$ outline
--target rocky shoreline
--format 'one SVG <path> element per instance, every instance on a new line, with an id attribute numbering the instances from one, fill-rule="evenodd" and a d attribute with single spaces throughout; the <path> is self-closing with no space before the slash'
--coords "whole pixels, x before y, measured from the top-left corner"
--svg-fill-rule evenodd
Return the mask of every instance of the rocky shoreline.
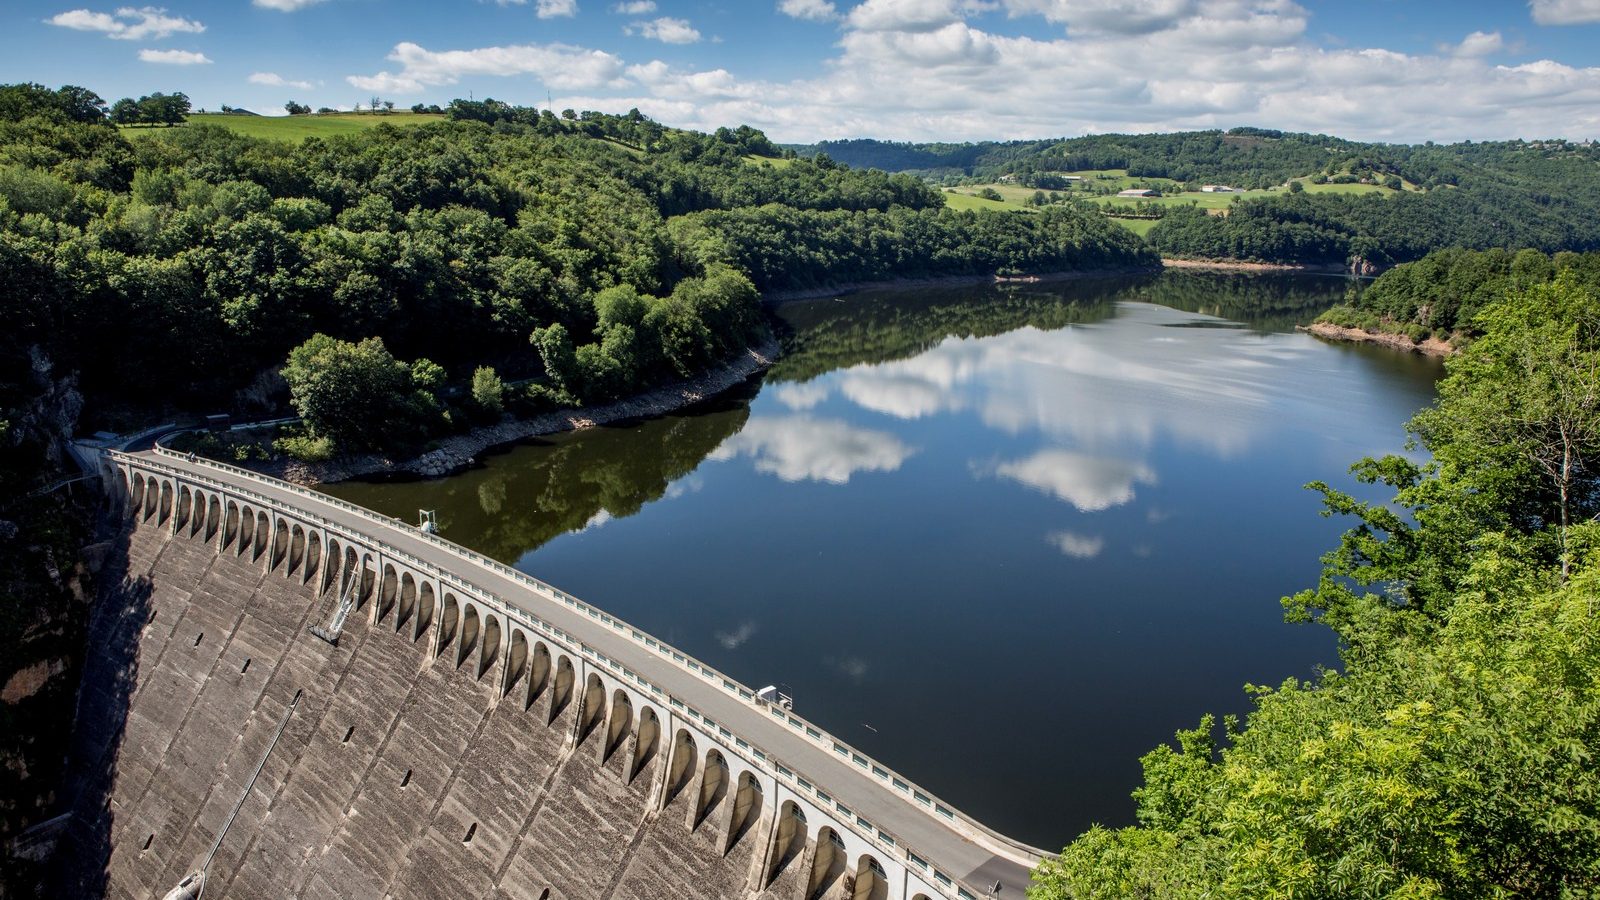
<path id="1" fill-rule="evenodd" d="M 532 437 L 587 428 L 628 419 L 662 415 L 706 399 L 731 388 L 772 365 L 779 352 L 779 343 L 774 339 L 747 350 L 734 360 L 695 377 L 605 405 L 552 412 L 528 418 L 511 419 L 440 440 L 436 448 L 415 457 L 398 460 L 376 454 L 336 459 L 318 463 L 283 460 L 252 466 L 265 474 L 306 486 L 364 476 L 393 474 L 438 477 L 472 466 L 477 455 L 492 447 L 512 443 Z"/>
<path id="2" fill-rule="evenodd" d="M 1171 257 L 1162 257 L 1162 264 L 1164 268 L 1225 272 L 1271 272 L 1354 275 L 1372 274 L 1366 271 L 1354 272 L 1348 267 L 1336 265 L 1318 265 L 1269 263 L 1227 259 L 1195 259 Z"/>
<path id="3" fill-rule="evenodd" d="M 1370 332 L 1363 329 L 1338 326 L 1329 323 L 1320 322 L 1305 326 L 1298 326 L 1298 329 L 1327 340 L 1344 342 L 1371 343 L 1391 349 L 1438 357 L 1448 357 L 1458 352 L 1451 343 L 1431 336 L 1419 343 L 1413 342 L 1408 336 L 1386 332 Z"/>

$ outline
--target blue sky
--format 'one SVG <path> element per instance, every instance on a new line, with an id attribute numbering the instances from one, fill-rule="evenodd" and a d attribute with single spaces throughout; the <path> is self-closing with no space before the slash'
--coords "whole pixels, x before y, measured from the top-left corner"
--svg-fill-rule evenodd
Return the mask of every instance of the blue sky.
<path id="1" fill-rule="evenodd" d="M 1600 0 L 1292 2 L 1288 0 L 562 0 L 163 0 L 165 7 L 8 0 L 0 14 L 0 80 L 83 84 L 109 99 L 159 90 L 185 90 L 199 107 L 236 106 L 277 113 L 286 99 L 344 108 L 375 95 L 405 106 L 473 95 L 527 104 L 623 111 L 634 106 L 669 124 L 699 128 L 749 123 L 784 141 L 867 136 L 911 140 L 1008 138 L 1252 125 L 1399 141 L 1551 137 L 1600 138 Z"/>

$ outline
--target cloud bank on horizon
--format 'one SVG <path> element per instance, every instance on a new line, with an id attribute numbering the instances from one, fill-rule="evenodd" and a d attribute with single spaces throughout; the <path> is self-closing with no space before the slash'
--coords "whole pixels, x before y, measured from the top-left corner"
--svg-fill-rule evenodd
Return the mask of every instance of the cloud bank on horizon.
<path id="1" fill-rule="evenodd" d="M 97 33 L 117 40 L 151 43 L 176 36 L 189 47 L 138 51 L 144 63 L 210 63 L 205 86 L 182 85 L 201 105 L 293 88 L 313 102 L 355 90 L 381 93 L 402 104 L 445 101 L 469 93 L 542 106 L 548 91 L 557 108 L 639 110 L 670 125 L 702 129 L 749 123 L 786 142 L 865 136 L 907 140 L 978 140 L 1256 125 L 1373 140 L 1419 141 L 1553 136 L 1600 138 L 1600 53 L 1600 0 L 1539 0 L 1480 9 L 1461 3 L 1433 3 L 1424 28 L 1335 30 L 1360 13 L 1344 3 L 1321 10 L 1284 0 L 768 0 L 719 17 L 671 0 L 486 0 L 451 12 L 459 27 L 442 30 L 392 14 L 361 41 L 371 56 L 353 47 L 313 69 L 296 49 L 297 68 L 273 57 L 290 50 L 242 34 L 241 13 L 210 25 L 164 7 L 40 10 L 30 18 L 59 32 Z M 350 0 L 252 0 L 254 17 L 336 41 L 314 18 L 349 14 Z M 473 16 L 518 16 L 515 28 L 469 28 Z M 9 80 L 33 78 L 12 60 Z"/>

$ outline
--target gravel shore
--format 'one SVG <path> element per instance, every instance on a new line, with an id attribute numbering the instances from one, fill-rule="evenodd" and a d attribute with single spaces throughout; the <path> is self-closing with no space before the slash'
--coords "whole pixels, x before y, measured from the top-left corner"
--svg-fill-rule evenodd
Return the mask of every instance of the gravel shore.
<path id="1" fill-rule="evenodd" d="M 1457 352 L 1450 342 L 1430 337 L 1419 343 L 1413 342 L 1408 336 L 1385 332 L 1371 332 L 1361 329 L 1343 327 L 1320 322 L 1307 326 L 1301 326 L 1301 329 L 1323 339 L 1335 341 L 1372 343 L 1392 349 L 1432 356 L 1447 357 Z"/>
<path id="2" fill-rule="evenodd" d="M 303 485 L 340 481 L 355 477 L 383 474 L 412 474 L 425 477 L 439 477 L 468 467 L 483 450 L 536 436 L 588 428 L 622 420 L 662 415 L 724 392 L 771 366 L 780 351 L 776 339 L 746 351 L 734 360 L 694 378 L 668 385 L 606 405 L 556 411 L 529 418 L 510 419 L 443 439 L 432 450 L 415 457 L 397 460 L 374 454 L 312 463 L 284 460 L 253 466 L 266 474 Z"/>

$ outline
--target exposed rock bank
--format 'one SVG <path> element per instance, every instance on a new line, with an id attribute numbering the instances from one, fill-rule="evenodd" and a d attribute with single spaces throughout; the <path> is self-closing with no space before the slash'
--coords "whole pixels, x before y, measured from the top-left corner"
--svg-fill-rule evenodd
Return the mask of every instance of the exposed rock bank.
<path id="1" fill-rule="evenodd" d="M 591 427 L 627 419 L 661 415 L 699 402 L 729 389 L 772 365 L 780 349 L 775 339 L 746 351 L 734 360 L 696 377 L 606 405 L 551 412 L 530 418 L 510 419 L 495 425 L 476 428 L 467 433 L 443 439 L 436 448 L 413 458 L 397 460 L 375 454 L 310 463 L 288 460 L 263 464 L 255 468 L 278 478 L 305 485 L 339 481 L 366 475 L 407 473 L 428 477 L 442 476 L 470 466 L 478 454 L 489 448 L 537 436 Z"/>
<path id="2" fill-rule="evenodd" d="M 1310 265 L 1256 262 L 1228 259 L 1195 259 L 1162 257 L 1162 266 L 1166 268 L 1226 272 L 1295 272 L 1310 273 L 1351 274 L 1345 267 L 1334 265 Z"/>
<path id="3" fill-rule="evenodd" d="M 1373 332 L 1362 329 L 1337 326 L 1329 323 L 1318 322 L 1308 326 L 1300 326 L 1301 329 L 1321 338 L 1332 341 L 1373 343 L 1392 349 L 1432 356 L 1443 357 L 1452 355 L 1458 351 L 1450 342 L 1430 336 L 1420 343 L 1413 342 L 1408 336 L 1386 332 Z"/>

